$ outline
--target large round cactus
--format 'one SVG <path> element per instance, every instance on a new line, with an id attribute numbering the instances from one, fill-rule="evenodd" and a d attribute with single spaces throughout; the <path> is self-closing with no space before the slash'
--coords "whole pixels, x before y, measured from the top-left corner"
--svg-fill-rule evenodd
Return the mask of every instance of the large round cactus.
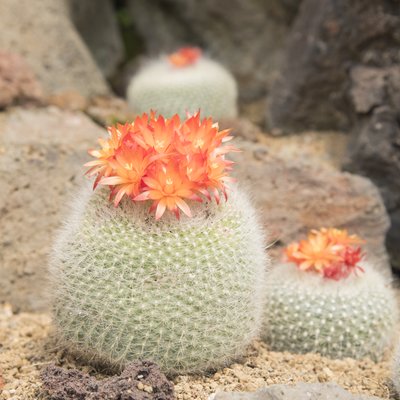
<path id="1" fill-rule="evenodd" d="M 328 357 L 337 358 L 349 357 L 358 358 L 369 357 L 376 360 L 380 358 L 385 350 L 391 343 L 397 319 L 397 307 L 395 298 L 389 284 L 383 276 L 366 263 L 361 261 L 360 249 L 353 246 L 358 239 L 354 236 L 348 236 L 344 231 L 323 229 L 311 234 L 308 241 L 304 241 L 291 245 L 287 251 L 289 262 L 275 267 L 269 274 L 265 289 L 267 296 L 262 337 L 274 351 L 288 351 L 297 353 L 316 352 Z"/>
<path id="2" fill-rule="evenodd" d="M 264 239 L 251 206 L 245 195 L 233 187 L 228 192 L 228 200 L 215 201 L 204 197 L 202 202 L 193 203 L 191 199 L 173 198 L 174 193 L 164 186 L 169 195 L 160 199 L 160 193 L 152 193 L 147 185 L 164 185 L 155 181 L 159 163 L 167 169 L 180 145 L 176 144 L 175 148 L 161 153 L 147 169 L 137 192 L 118 199 L 118 208 L 109 203 L 107 189 L 98 187 L 94 193 L 86 189 L 78 196 L 73 212 L 65 224 L 55 245 L 51 261 L 51 272 L 54 290 L 54 319 L 61 337 L 76 350 L 103 361 L 119 364 L 140 358 L 157 361 L 167 373 L 202 371 L 222 366 L 242 354 L 246 347 L 259 331 L 262 321 L 266 260 L 263 247 Z M 116 156 L 111 156 L 111 164 L 107 164 L 99 183 L 109 184 L 126 173 L 114 169 L 121 148 L 117 144 Z M 128 147 L 143 128 L 137 120 L 127 128 Z M 182 201 L 190 208 L 190 217 L 182 214 L 179 219 L 164 209 L 178 211 L 169 203 L 174 202 L 189 214 Z M 175 124 L 175 131 L 182 129 L 186 132 L 184 144 L 190 139 L 190 132 L 183 128 L 201 123 L 192 116 L 187 125 Z M 147 204 L 141 200 L 154 196 L 157 220 L 149 212 Z M 113 186 L 111 194 L 117 199 L 121 190 L 128 194 L 127 186 Z M 103 151 L 110 151 L 112 139 L 103 143 Z M 144 127 L 154 131 L 157 122 L 151 121 Z M 179 179 L 174 175 L 168 175 L 167 185 Z M 164 129 L 171 121 L 161 119 Z M 92 152 L 98 156 L 98 161 L 107 161 L 100 154 Z M 189 197 L 180 186 L 180 196 Z M 186 172 L 187 166 L 182 158 L 181 166 Z M 213 125 L 214 138 L 220 134 Z M 193 156 L 185 149 L 187 159 Z M 166 207 L 160 205 L 166 199 Z M 202 171 L 199 163 L 197 173 Z M 138 147 L 133 154 L 138 155 Z M 147 151 L 155 152 L 154 147 Z"/>
<path id="3" fill-rule="evenodd" d="M 169 57 L 164 57 L 149 63 L 144 67 L 132 78 L 127 91 L 128 102 L 133 110 L 138 113 L 146 112 L 152 109 L 158 111 L 168 118 L 177 112 L 182 119 L 188 112 L 192 113 L 200 110 L 203 115 L 218 119 L 223 118 L 235 117 L 237 113 L 237 87 L 235 79 L 225 68 L 218 63 L 201 55 L 198 49 L 184 48 Z"/>

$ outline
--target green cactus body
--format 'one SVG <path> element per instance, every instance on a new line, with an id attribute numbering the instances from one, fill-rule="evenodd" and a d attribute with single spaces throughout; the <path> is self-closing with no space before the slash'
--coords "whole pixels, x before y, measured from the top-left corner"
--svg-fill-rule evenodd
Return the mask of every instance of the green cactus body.
<path id="1" fill-rule="evenodd" d="M 397 317 L 397 307 L 394 295 L 380 274 L 365 265 L 365 273 L 350 276 L 344 280 L 337 281 L 324 278 L 316 273 L 300 271 L 294 264 L 284 264 L 274 268 L 268 275 L 266 289 L 267 296 L 262 339 L 275 351 L 287 351 L 295 353 L 315 352 L 331 358 L 342 358 L 347 357 L 358 358 L 369 357 L 376 360 L 380 358 L 392 339 Z"/>
<path id="2" fill-rule="evenodd" d="M 218 63 L 203 57 L 194 64 L 179 68 L 170 64 L 166 58 L 150 63 L 133 77 L 129 85 L 127 92 L 128 101 L 133 111 L 137 113 L 147 112 L 151 109 L 171 118 L 176 112 L 181 118 L 185 118 L 187 112 L 193 113 L 200 110 L 203 117 L 211 116 L 216 119 L 235 117 L 237 113 L 237 87 L 236 82 L 232 75 Z"/>
<path id="3" fill-rule="evenodd" d="M 263 250 L 264 239 L 249 201 L 239 192 L 231 190 L 229 200 L 218 205 L 210 202 L 193 205 L 193 218 L 182 217 L 179 222 L 173 215 L 166 215 L 158 223 L 148 212 L 148 206 L 124 199 L 117 209 L 107 201 L 108 190 L 98 190 L 91 194 L 85 190 L 54 246 L 50 269 L 54 288 L 54 319 L 60 335 L 74 349 L 91 357 L 118 365 L 130 360 L 147 359 L 157 361 L 167 373 L 198 372 L 222 366 L 243 354 L 246 347 L 259 332 L 262 322 L 263 302 L 267 260 Z"/>

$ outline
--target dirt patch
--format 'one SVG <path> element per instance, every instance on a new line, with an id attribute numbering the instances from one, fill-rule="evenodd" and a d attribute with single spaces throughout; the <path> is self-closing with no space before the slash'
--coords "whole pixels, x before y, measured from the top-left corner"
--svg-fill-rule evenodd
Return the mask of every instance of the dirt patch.
<path id="1" fill-rule="evenodd" d="M 389 352 L 381 363 L 375 363 L 370 360 L 357 361 L 352 359 L 338 360 L 331 360 L 314 354 L 298 355 L 270 352 L 265 344 L 255 341 L 243 362 L 205 376 L 179 376 L 175 378 L 175 392 L 178 399 L 186 400 L 193 399 L 207 399 L 209 394 L 219 391 L 252 391 L 264 386 L 274 384 L 289 384 L 299 382 L 335 382 L 354 393 L 370 394 L 387 399 L 394 398 L 390 377 L 391 352 Z M 40 372 L 43 368 L 53 363 L 68 368 L 77 368 L 81 371 L 99 377 L 105 376 L 95 372 L 92 367 L 79 364 L 61 350 L 56 348 L 51 333 L 51 320 L 49 314 L 31 313 L 13 314 L 10 306 L 0 306 L 0 369 L 4 380 L 3 399 L 21 400 L 46 399 L 42 387 Z"/>

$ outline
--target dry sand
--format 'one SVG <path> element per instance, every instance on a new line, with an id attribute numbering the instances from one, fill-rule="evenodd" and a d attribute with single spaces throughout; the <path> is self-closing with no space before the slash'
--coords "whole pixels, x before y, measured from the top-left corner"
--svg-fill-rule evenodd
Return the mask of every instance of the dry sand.
<path id="1" fill-rule="evenodd" d="M 313 354 L 304 355 L 270 352 L 265 344 L 256 341 L 250 348 L 244 361 L 207 376 L 180 376 L 174 379 L 177 399 L 207 399 L 210 394 L 220 390 L 233 391 L 252 391 L 264 386 L 277 383 L 314 382 L 326 382 L 333 381 L 355 393 L 371 394 L 387 399 L 395 399 L 390 379 L 390 365 L 391 353 L 387 354 L 384 361 L 377 363 L 367 360 L 358 361 L 350 359 L 340 360 L 332 360 Z M 52 362 L 68 367 L 76 367 L 87 372 L 95 372 L 89 367 L 75 364 L 74 360 L 54 348 L 54 343 L 51 339 L 51 320 L 49 314 L 29 313 L 13 314 L 9 305 L 0 306 L 0 369 L 4 385 L 1 399 L 25 400 L 34 399 L 44 399 L 39 378 L 39 372 L 42 367 Z"/>

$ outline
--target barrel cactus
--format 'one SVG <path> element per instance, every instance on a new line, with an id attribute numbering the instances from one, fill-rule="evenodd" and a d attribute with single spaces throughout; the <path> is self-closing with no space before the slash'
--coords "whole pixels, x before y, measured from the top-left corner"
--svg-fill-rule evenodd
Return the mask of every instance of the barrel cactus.
<path id="1" fill-rule="evenodd" d="M 95 192 L 86 186 L 77 197 L 73 209 L 54 246 L 50 267 L 53 288 L 54 320 L 60 337 L 74 352 L 118 366 L 135 359 L 146 359 L 158 362 L 167 374 L 197 372 L 222 366 L 239 357 L 261 328 L 267 260 L 264 251 L 264 238 L 253 209 L 246 196 L 233 183 L 227 183 L 231 162 L 225 159 L 226 152 L 236 150 L 231 146 L 221 144 L 229 139 L 227 130 L 220 131 L 210 118 L 201 121 L 198 113 L 182 122 L 177 115 L 170 119 L 145 114 L 132 122 L 109 129 L 110 139 L 100 141 L 103 148 L 89 152 L 97 159 L 88 163 L 90 175 L 95 176 Z"/>
<path id="2" fill-rule="evenodd" d="M 165 116 L 170 117 L 177 112 L 183 119 L 187 112 L 196 112 L 200 110 L 203 115 L 212 117 L 216 119 L 233 117 L 237 116 L 237 87 L 235 79 L 222 65 L 202 55 L 200 50 L 196 48 L 183 48 L 169 56 L 150 62 L 135 75 L 129 84 L 127 91 L 128 101 L 133 111 L 139 114 L 151 109 L 156 110 Z"/>
<path id="3" fill-rule="evenodd" d="M 397 320 L 396 299 L 387 281 L 364 260 L 360 245 L 362 241 L 355 235 L 350 235 L 344 230 L 323 228 L 319 231 L 313 230 L 307 239 L 290 245 L 286 250 L 287 262 L 277 266 L 270 271 L 265 289 L 267 296 L 262 334 L 263 339 L 274 351 L 288 351 L 296 353 L 315 352 L 333 358 L 353 357 L 357 359 L 367 357 L 378 360 L 391 342 Z"/>

